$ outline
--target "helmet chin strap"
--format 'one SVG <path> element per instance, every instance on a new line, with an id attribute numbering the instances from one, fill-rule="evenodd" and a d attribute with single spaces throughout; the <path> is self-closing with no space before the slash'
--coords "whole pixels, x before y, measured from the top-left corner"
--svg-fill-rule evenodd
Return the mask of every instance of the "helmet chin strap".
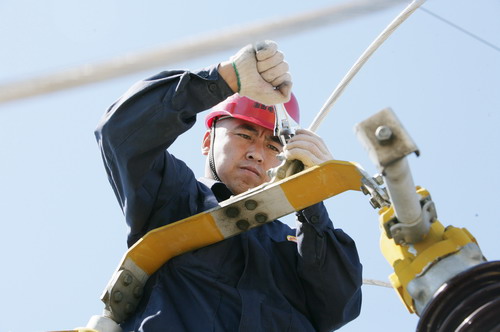
<path id="1" fill-rule="evenodd" d="M 222 182 L 217 173 L 215 163 L 214 155 L 214 151 L 215 135 L 216 123 L 218 119 L 214 119 L 212 123 L 210 136 L 210 140 L 209 163 L 210 168 L 213 179 L 217 181 Z"/>

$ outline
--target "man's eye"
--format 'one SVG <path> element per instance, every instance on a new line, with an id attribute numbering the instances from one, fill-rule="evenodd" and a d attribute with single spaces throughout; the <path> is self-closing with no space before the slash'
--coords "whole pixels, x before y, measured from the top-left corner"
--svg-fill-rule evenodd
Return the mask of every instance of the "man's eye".
<path id="1" fill-rule="evenodd" d="M 274 151 L 275 152 L 279 153 L 280 151 L 277 147 L 271 144 L 268 144 L 268 148 Z"/>
<path id="2" fill-rule="evenodd" d="M 251 139 L 251 137 L 250 136 L 245 134 L 240 133 L 238 134 L 237 135 L 245 139 Z"/>

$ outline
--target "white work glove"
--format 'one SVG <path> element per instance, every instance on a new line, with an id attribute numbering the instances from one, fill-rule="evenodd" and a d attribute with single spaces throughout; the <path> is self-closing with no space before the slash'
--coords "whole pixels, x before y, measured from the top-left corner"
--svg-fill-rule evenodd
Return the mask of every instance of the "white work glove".
<path id="1" fill-rule="evenodd" d="M 284 54 L 278 50 L 277 44 L 273 41 L 265 41 L 254 45 L 248 45 L 240 50 L 237 54 L 229 59 L 234 64 L 239 82 L 239 94 L 266 105 L 273 105 L 287 102 L 290 98 L 292 85 L 291 76 L 288 70 L 288 65 L 284 60 Z"/>
<path id="2" fill-rule="evenodd" d="M 322 139 L 318 135 L 311 131 L 306 129 L 298 129 L 294 135 L 283 148 L 283 153 L 288 160 L 299 160 L 304 164 L 305 168 L 311 167 L 333 159 L 333 157 Z"/>

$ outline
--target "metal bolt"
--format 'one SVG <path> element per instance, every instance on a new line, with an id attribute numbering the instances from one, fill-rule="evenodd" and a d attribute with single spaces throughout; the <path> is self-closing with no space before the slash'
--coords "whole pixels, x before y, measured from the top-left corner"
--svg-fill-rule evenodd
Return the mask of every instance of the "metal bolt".
<path id="1" fill-rule="evenodd" d="M 248 229 L 250 225 L 248 221 L 243 219 L 238 221 L 237 221 L 236 225 L 238 229 L 243 230 L 241 231 L 246 231 Z"/>
<path id="2" fill-rule="evenodd" d="M 230 218 L 234 218 L 238 216 L 240 212 L 240 210 L 236 207 L 228 207 L 225 211 L 226 216 Z"/>
<path id="3" fill-rule="evenodd" d="M 127 303 L 125 307 L 125 310 L 126 314 L 131 314 L 135 309 L 135 305 L 131 303 Z"/>
<path id="4" fill-rule="evenodd" d="M 392 129 L 387 126 L 382 125 L 377 128 L 375 132 L 375 136 L 380 143 L 385 143 L 389 141 L 392 138 L 393 134 Z"/>
<path id="5" fill-rule="evenodd" d="M 134 288 L 133 294 L 136 298 L 140 298 L 143 294 L 143 288 L 138 286 Z"/>
<path id="6" fill-rule="evenodd" d="M 254 210 L 258 205 L 258 203 L 254 200 L 247 200 L 244 204 L 247 209 L 250 210 Z"/>
<path id="7" fill-rule="evenodd" d="M 126 286 L 130 285 L 133 281 L 133 277 L 129 274 L 127 273 L 126 275 L 125 273 L 122 280 L 124 285 Z"/>
<path id="8" fill-rule="evenodd" d="M 361 191 L 364 195 L 368 195 L 369 193 L 368 188 L 367 190 L 366 186 L 362 185 L 360 189 L 361 189 Z"/>
<path id="9" fill-rule="evenodd" d="M 371 197 L 369 201 L 373 208 L 376 209 L 381 207 L 378 201 L 373 197 Z"/>
<path id="10" fill-rule="evenodd" d="M 123 293 L 119 291 L 115 291 L 113 294 L 113 300 L 118 303 L 119 301 L 120 303 L 123 299 Z"/>
<path id="11" fill-rule="evenodd" d="M 378 174 L 374 176 L 373 179 L 378 185 L 382 185 L 384 184 L 384 180 L 382 175 L 380 174 Z"/>
<path id="12" fill-rule="evenodd" d="M 263 213 L 257 213 L 255 216 L 255 220 L 259 223 L 265 223 L 268 219 L 268 218 L 267 214 Z"/>

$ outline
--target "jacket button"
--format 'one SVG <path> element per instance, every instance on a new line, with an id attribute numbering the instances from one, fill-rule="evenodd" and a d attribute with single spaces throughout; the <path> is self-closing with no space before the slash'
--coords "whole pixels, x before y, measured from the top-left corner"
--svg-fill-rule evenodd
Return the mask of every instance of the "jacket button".
<path id="1" fill-rule="evenodd" d="M 208 87 L 211 92 L 215 92 L 217 89 L 217 87 L 215 83 L 210 83 Z"/>
<path id="2" fill-rule="evenodd" d="M 310 217 L 310 222 L 314 224 L 318 223 L 319 221 L 319 217 L 315 215 Z"/>

